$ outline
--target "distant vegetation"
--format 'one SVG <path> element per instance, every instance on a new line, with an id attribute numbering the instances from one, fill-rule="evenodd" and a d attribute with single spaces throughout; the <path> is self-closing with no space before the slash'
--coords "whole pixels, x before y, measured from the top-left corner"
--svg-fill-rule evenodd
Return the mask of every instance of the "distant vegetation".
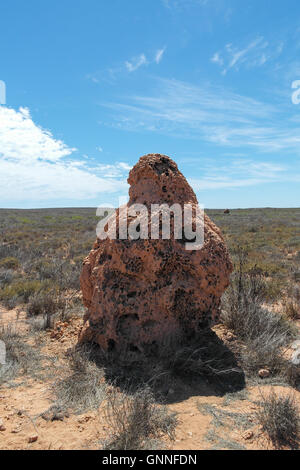
<path id="1" fill-rule="evenodd" d="M 66 209 L 18 210 L 0 210 L 0 299 L 9 309 L 19 304 L 34 301 L 35 306 L 31 311 L 37 310 L 37 299 L 45 294 L 70 290 L 79 290 L 79 275 L 82 261 L 91 249 L 96 236 L 95 231 L 98 219 L 93 208 Z M 248 251 L 247 264 L 243 269 L 261 274 L 265 280 L 266 299 L 270 301 L 281 299 L 288 290 L 289 294 L 286 304 L 286 309 L 290 317 L 297 317 L 297 298 L 299 301 L 300 259 L 300 209 L 250 209 L 248 210 L 233 210 L 227 215 L 221 210 L 207 210 L 207 213 L 222 230 L 232 255 L 239 245 Z M 41 301 L 41 311 L 43 306 Z"/>

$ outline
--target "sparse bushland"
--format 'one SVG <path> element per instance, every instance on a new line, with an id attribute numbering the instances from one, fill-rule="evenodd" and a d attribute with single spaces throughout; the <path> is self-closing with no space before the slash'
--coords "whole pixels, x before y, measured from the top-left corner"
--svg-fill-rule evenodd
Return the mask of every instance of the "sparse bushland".
<path id="1" fill-rule="evenodd" d="M 81 263 L 92 247 L 95 239 L 95 228 L 98 221 L 94 209 L 53 209 L 33 211 L 0 210 L 0 290 L 1 302 L 12 308 L 21 305 L 28 311 L 28 321 L 33 327 L 29 338 L 12 329 L 4 329 L 0 335 L 8 346 L 7 365 L 0 368 L 0 384 L 17 385 L 20 381 L 11 382 L 16 378 L 26 381 L 26 377 L 47 377 L 51 383 L 55 380 L 52 390 L 57 401 L 47 411 L 44 419 L 59 420 L 71 413 L 105 406 L 107 397 L 116 402 L 117 413 L 112 412 L 112 406 L 107 403 L 106 412 L 109 423 L 117 419 L 105 444 L 106 448 L 128 448 L 154 448 L 163 435 L 172 437 L 173 421 L 164 418 L 164 409 L 155 403 L 173 403 L 195 394 L 211 393 L 224 396 L 223 411 L 217 405 L 209 410 L 217 429 L 210 430 L 207 434 L 214 448 L 241 449 L 247 447 L 246 440 L 243 446 L 227 435 L 227 425 L 243 430 L 248 429 L 248 415 L 230 409 L 232 400 L 240 400 L 247 393 L 242 367 L 252 377 L 262 365 L 270 368 L 273 375 L 292 374 L 282 354 L 292 335 L 291 322 L 286 322 L 286 318 L 296 320 L 295 309 L 299 303 L 299 265 L 300 241 L 297 235 L 300 228 L 300 209 L 268 209 L 238 210 L 226 215 L 222 211 L 207 210 L 208 215 L 222 230 L 237 267 L 238 257 L 235 248 L 236 244 L 251 247 L 244 263 L 242 279 L 245 295 L 239 298 L 239 280 L 237 268 L 223 304 L 236 307 L 227 309 L 228 317 L 222 320 L 235 332 L 236 341 L 223 343 L 213 331 L 207 331 L 197 338 L 190 338 L 169 352 L 162 350 L 146 360 L 133 351 L 124 351 L 123 355 L 106 357 L 90 348 L 72 351 L 66 365 L 64 356 L 60 356 L 65 344 L 51 343 L 51 349 L 57 346 L 59 353 L 46 359 L 40 355 L 38 347 L 48 347 L 49 334 L 42 330 L 47 327 L 48 315 L 51 323 L 62 315 L 66 318 L 76 306 L 74 295 L 78 295 Z M 154 420 L 158 430 L 135 440 L 134 430 L 128 423 L 135 423 L 136 409 L 145 410 L 144 429 L 154 429 L 147 425 L 148 409 L 160 410 L 161 418 Z M 153 397 L 140 400 L 138 406 L 134 409 L 132 398 L 142 390 L 138 387 L 144 382 Z M 267 307 L 271 303 L 283 304 L 282 315 L 274 315 Z M 130 431 L 130 443 L 123 434 L 123 429 Z M 257 421 L 249 421 L 249 427 L 255 426 Z M 245 308 L 250 314 L 245 316 Z M 293 302 L 292 310 L 288 303 Z"/>
<path id="2" fill-rule="evenodd" d="M 106 420 L 110 430 L 110 436 L 103 444 L 103 450 L 130 450 L 153 449 L 158 448 L 162 446 L 161 438 L 165 436 L 174 441 L 177 419 L 175 413 L 170 413 L 164 406 L 160 406 L 155 403 L 154 396 L 150 388 L 146 386 L 132 393 L 128 389 L 127 393 L 122 393 L 115 387 L 111 389 L 107 396 L 106 414 Z"/>
<path id="3" fill-rule="evenodd" d="M 55 209 L 53 210 L 32 210 L 28 211 L 14 210 L 0 210 L 0 302 L 10 309 L 19 305 L 31 303 L 35 305 L 43 303 L 42 298 L 52 294 L 58 290 L 70 297 L 74 292 L 79 293 L 79 279 L 82 260 L 92 246 L 95 236 L 95 230 L 98 220 L 93 209 Z"/>
<path id="4" fill-rule="evenodd" d="M 262 429 L 268 436 L 277 449 L 283 446 L 297 447 L 299 443 L 299 430 L 300 432 L 299 411 L 295 399 L 292 395 L 281 396 L 272 391 L 269 395 L 263 396 L 259 404 L 259 408 L 256 413 L 256 417 L 262 428 Z"/>

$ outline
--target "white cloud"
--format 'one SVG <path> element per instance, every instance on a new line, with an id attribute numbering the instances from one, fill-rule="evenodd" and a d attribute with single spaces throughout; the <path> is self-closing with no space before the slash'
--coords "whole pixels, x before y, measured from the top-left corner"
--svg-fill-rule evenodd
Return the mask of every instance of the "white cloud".
<path id="1" fill-rule="evenodd" d="M 124 162 L 118 162 L 113 165 L 109 164 L 98 164 L 96 168 L 101 171 L 101 174 L 106 178 L 123 178 L 127 176 L 132 167 L 126 163 Z"/>
<path id="2" fill-rule="evenodd" d="M 0 108 L 0 154 L 3 154 L 6 158 L 19 159 L 22 155 L 22 161 L 30 162 L 37 159 L 51 161 L 56 161 L 71 154 L 77 149 L 67 147 L 62 141 L 55 139 L 49 131 L 41 129 L 39 126 L 35 125 L 30 116 L 29 110 L 25 108 L 20 108 L 18 113 L 13 109 L 2 106 Z"/>
<path id="3" fill-rule="evenodd" d="M 63 142 L 54 138 L 52 134 L 38 126 L 33 122 L 28 109 L 21 108 L 17 111 L 13 109 L 1 106 L 0 111 L 0 196 L 1 206 L 14 205 L 19 205 L 25 201 L 31 201 L 36 207 L 43 205 L 43 201 L 48 204 L 63 200 L 75 201 L 94 199 L 105 193 L 112 193 L 126 190 L 125 167 L 122 174 L 119 167 L 119 179 L 106 177 L 100 167 L 95 167 L 88 166 L 88 161 L 72 159 L 72 154 L 76 149 L 70 148 Z"/>
<path id="4" fill-rule="evenodd" d="M 158 50 L 155 55 L 155 61 L 158 65 L 160 63 L 162 59 L 166 48 L 165 47 L 163 48 Z"/>
<path id="5" fill-rule="evenodd" d="M 147 64 L 148 63 L 145 54 L 140 54 L 140 55 L 132 59 L 130 60 L 132 61 L 126 61 L 125 64 L 126 67 L 129 72 L 132 72 L 136 70 L 142 66 Z"/>

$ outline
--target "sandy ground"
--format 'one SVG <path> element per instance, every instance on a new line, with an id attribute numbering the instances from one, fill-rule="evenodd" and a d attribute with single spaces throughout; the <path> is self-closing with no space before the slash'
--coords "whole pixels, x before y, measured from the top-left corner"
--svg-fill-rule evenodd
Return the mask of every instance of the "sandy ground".
<path id="1" fill-rule="evenodd" d="M 61 421 L 47 421 L 41 416 L 53 403 L 51 385 L 54 379 L 49 372 L 49 379 L 19 377 L 12 385 L 0 387 L 0 421 L 3 425 L 3 429 L 0 433 L 0 449 L 101 449 L 101 439 L 107 438 L 108 430 L 104 415 L 104 402 L 97 411 L 90 411 L 79 414 L 71 413 Z M 178 413 L 178 420 L 175 442 L 164 441 L 167 448 L 179 450 L 212 449 L 272 449 L 273 447 L 255 423 L 253 416 L 257 406 L 255 402 L 259 399 L 261 393 L 265 394 L 272 388 L 282 394 L 293 393 L 300 406 L 300 392 L 288 387 L 272 386 L 264 386 L 263 381 L 260 386 L 247 387 L 242 393 L 230 396 L 216 396 L 211 393 L 197 394 L 197 391 L 187 391 L 187 398 L 167 406 Z M 69 348 L 76 344 L 78 333 L 81 327 L 81 319 L 74 319 L 61 327 L 60 332 L 56 334 L 50 331 L 40 333 L 39 339 L 42 352 L 63 362 L 65 355 Z M 0 324 L 14 324 L 25 332 L 27 328 L 24 313 L 19 314 L 15 311 L 8 312 L 0 307 Z M 221 336 L 224 332 L 221 327 L 216 333 Z M 45 368 L 51 368 L 51 364 L 45 362 Z"/>

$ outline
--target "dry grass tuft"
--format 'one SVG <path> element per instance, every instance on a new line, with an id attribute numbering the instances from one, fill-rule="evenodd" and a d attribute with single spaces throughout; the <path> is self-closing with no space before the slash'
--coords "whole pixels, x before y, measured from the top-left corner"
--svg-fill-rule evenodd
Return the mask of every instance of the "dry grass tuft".
<path id="1" fill-rule="evenodd" d="M 102 369 L 98 368 L 94 361 L 92 360 L 90 347 L 86 347 L 76 348 L 71 351 L 68 357 L 68 366 L 71 373 L 62 379 L 55 382 L 53 389 L 56 395 L 58 403 L 66 408 L 73 408 L 76 412 L 81 412 L 87 409 L 97 409 L 105 397 L 105 392 L 106 386 L 103 377 L 104 373 Z"/>
<path id="2" fill-rule="evenodd" d="M 258 410 L 256 414 L 257 419 L 261 426 L 263 431 L 267 433 L 268 436 L 277 449 L 283 446 L 297 447 L 299 440 L 299 414 L 294 397 L 290 395 L 284 396 L 277 395 L 273 390 L 268 396 L 263 396 Z"/>
<path id="3" fill-rule="evenodd" d="M 265 299 L 265 282 L 260 273 L 255 270 L 249 272 L 244 270 L 247 262 L 247 253 L 240 248 L 237 253 L 238 257 L 237 269 L 233 274 L 231 284 L 223 297 L 221 320 L 225 326 L 233 331 L 238 339 L 242 341 L 245 346 L 241 354 L 241 359 L 245 370 L 251 374 L 257 373 L 260 368 L 268 368 L 273 375 L 286 375 L 287 362 L 283 357 L 282 348 L 287 346 L 295 336 L 295 327 L 284 315 L 276 314 L 267 309 L 262 307 L 262 303 Z"/>
<path id="4" fill-rule="evenodd" d="M 25 337 L 13 326 L 10 325 L 5 327 L 0 327 L 0 340 L 5 343 L 6 353 L 6 363 L 0 367 L 0 385 L 15 379 L 19 374 L 35 374 L 40 366 L 40 356 L 38 352 L 25 342 Z"/>
<path id="5" fill-rule="evenodd" d="M 133 394 L 127 393 L 120 393 L 117 388 L 111 389 L 111 393 L 108 394 L 106 412 L 106 420 L 110 428 L 111 435 L 104 444 L 103 449 L 108 450 L 136 450 L 156 448 L 159 444 L 159 439 L 166 435 L 173 441 L 177 420 L 175 414 L 168 412 L 164 406 L 158 406 L 150 389 L 146 387 L 137 391 Z"/>

